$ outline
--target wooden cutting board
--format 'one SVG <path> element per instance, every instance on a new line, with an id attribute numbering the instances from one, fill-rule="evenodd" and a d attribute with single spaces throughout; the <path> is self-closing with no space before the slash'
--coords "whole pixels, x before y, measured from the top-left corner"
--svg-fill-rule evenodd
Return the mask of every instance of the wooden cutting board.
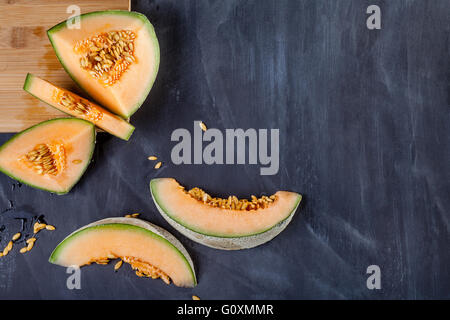
<path id="1" fill-rule="evenodd" d="M 76 86 L 64 70 L 55 55 L 46 34 L 46 29 L 68 18 L 72 14 L 66 12 L 68 7 L 75 4 L 80 7 L 82 13 L 101 10 L 114 9 L 130 10 L 130 0 L 81 0 L 76 1 L 52 0 L 0 0 L 0 132 L 18 132 L 36 123 L 56 117 L 67 116 L 59 111 L 47 105 L 23 91 L 22 87 L 27 73 L 32 73 L 62 87 L 79 92 Z"/>

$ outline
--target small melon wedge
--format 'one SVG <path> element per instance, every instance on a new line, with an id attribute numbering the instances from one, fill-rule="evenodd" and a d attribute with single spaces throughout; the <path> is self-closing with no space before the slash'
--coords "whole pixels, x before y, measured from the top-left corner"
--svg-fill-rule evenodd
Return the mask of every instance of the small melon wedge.
<path id="1" fill-rule="evenodd" d="M 94 103 L 75 94 L 69 91 L 54 85 L 28 72 L 23 89 L 40 100 L 57 109 L 68 114 L 91 122 L 100 128 L 124 140 L 128 141 L 135 128 L 131 124 Z"/>
<path id="2" fill-rule="evenodd" d="M 101 105 L 124 118 L 129 118 L 142 105 L 154 83 L 159 67 L 160 55 L 159 44 L 153 27 L 145 15 L 135 12 L 116 10 L 85 13 L 79 16 L 80 28 L 74 28 L 70 29 L 71 23 L 67 21 L 62 22 L 47 31 L 48 36 L 58 58 L 65 69 L 72 79 L 96 101 Z"/>
<path id="3" fill-rule="evenodd" d="M 154 278 L 161 278 L 166 282 L 172 281 L 176 286 L 185 287 L 194 287 L 197 283 L 192 260 L 184 247 L 177 239 L 164 229 L 145 221 L 135 218 L 108 218 L 90 224 L 77 230 L 64 239 L 55 249 L 48 260 L 52 263 L 63 266 L 82 266 L 97 263 L 105 264 L 111 259 L 119 258 L 128 263 L 136 270 L 138 275 L 145 275 Z"/>
<path id="4" fill-rule="evenodd" d="M 213 248 L 228 250 L 233 250 L 256 247 L 272 239 L 285 229 L 291 220 L 303 196 L 294 192 L 278 191 L 271 198 L 267 197 L 261 198 L 260 203 L 249 204 L 253 201 L 243 200 L 239 203 L 237 198 L 230 197 L 221 202 L 197 188 L 192 189 L 188 192 L 173 178 L 160 178 L 151 180 L 150 187 L 152 197 L 157 208 L 163 217 L 177 230 L 192 240 Z"/>
<path id="5" fill-rule="evenodd" d="M 14 179 L 36 188 L 59 194 L 68 193 L 81 177 L 87 168 L 91 160 L 95 144 L 95 126 L 91 123 L 82 119 L 70 118 L 62 118 L 45 121 L 29 128 L 14 136 L 0 147 L 0 171 Z"/>

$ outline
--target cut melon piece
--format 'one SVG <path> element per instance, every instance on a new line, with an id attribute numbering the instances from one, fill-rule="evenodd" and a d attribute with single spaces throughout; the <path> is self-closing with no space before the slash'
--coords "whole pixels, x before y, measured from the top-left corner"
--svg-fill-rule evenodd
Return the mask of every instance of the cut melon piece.
<path id="1" fill-rule="evenodd" d="M 95 143 L 95 126 L 91 123 L 82 119 L 70 118 L 63 118 L 45 121 L 23 131 L 12 138 L 0 147 L 0 171 L 14 179 L 36 188 L 60 194 L 68 193 L 81 177 L 87 168 L 93 154 Z"/>
<path id="2" fill-rule="evenodd" d="M 40 100 L 57 109 L 70 115 L 92 122 L 100 128 L 124 140 L 128 141 L 135 128 L 125 120 L 115 115 L 96 104 L 69 91 L 54 85 L 29 73 L 26 78 L 23 89 Z"/>
<path id="3" fill-rule="evenodd" d="M 193 263 L 185 248 L 177 239 L 164 229 L 145 221 L 135 218 L 108 218 L 90 224 L 77 230 L 64 239 L 55 249 L 48 260 L 52 263 L 66 267 L 71 266 L 84 266 L 92 263 L 107 264 L 110 259 L 121 259 L 132 266 L 136 271 L 137 275 L 155 278 L 160 278 L 167 283 L 173 282 L 176 286 L 185 287 L 193 287 L 197 284 Z"/>
<path id="4" fill-rule="evenodd" d="M 76 83 L 101 105 L 124 118 L 129 118 L 142 104 L 146 98 L 155 80 L 159 68 L 160 54 L 158 41 L 153 27 L 144 14 L 134 12 L 115 10 L 88 13 L 80 15 L 80 28 L 69 29 L 72 23 L 65 21 L 55 26 L 47 31 L 48 36 L 58 58 L 65 69 Z"/>
<path id="5" fill-rule="evenodd" d="M 301 200 L 301 195 L 293 192 L 279 191 L 270 197 L 264 196 L 258 199 L 253 196 L 251 200 L 240 200 L 233 196 L 228 197 L 227 199 L 213 198 L 197 187 L 187 191 L 174 179 L 170 178 L 151 179 L 150 186 L 151 194 L 158 210 L 169 223 L 180 232 L 192 240 L 217 249 L 234 250 L 255 247 L 272 239 L 280 233 L 290 222 Z"/>

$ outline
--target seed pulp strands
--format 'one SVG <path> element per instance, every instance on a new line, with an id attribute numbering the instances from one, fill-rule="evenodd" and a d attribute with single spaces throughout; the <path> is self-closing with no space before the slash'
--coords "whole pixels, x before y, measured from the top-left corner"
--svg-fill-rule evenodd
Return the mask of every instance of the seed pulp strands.
<path id="1" fill-rule="evenodd" d="M 60 172 L 64 169 L 65 165 L 65 150 L 62 144 L 37 144 L 35 148 L 27 153 L 24 157 L 28 165 L 30 165 L 35 172 L 41 175 L 47 174 L 56 176 Z"/>
<path id="2" fill-rule="evenodd" d="M 251 200 L 243 199 L 239 199 L 235 196 L 230 196 L 226 199 L 216 197 L 212 197 L 200 188 L 195 187 L 185 192 L 195 199 L 213 207 L 234 210 L 247 210 L 247 211 L 267 208 L 276 201 L 276 195 L 266 196 L 262 196 L 259 198 L 253 195 L 251 196 Z M 184 187 L 180 186 L 180 188 L 184 190 Z"/>
<path id="3" fill-rule="evenodd" d="M 80 64 L 83 69 L 87 71 L 95 78 L 99 80 L 106 86 L 110 86 L 119 80 L 122 75 L 136 59 L 134 54 L 135 50 L 135 46 L 134 42 L 136 38 L 136 34 L 129 30 L 120 30 L 101 33 L 92 37 L 78 42 L 74 48 L 75 52 L 82 55 L 80 59 Z"/>

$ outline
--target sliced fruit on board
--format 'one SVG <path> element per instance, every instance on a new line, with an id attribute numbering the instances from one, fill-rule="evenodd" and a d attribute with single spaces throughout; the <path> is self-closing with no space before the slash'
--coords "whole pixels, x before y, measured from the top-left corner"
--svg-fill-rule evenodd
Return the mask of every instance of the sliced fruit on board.
<path id="1" fill-rule="evenodd" d="M 29 128 L 14 136 L 0 147 L 0 171 L 14 179 L 36 188 L 60 194 L 68 193 L 81 177 L 87 168 L 91 160 L 95 144 L 95 126 L 91 123 L 82 119 L 70 118 L 62 118 L 45 121 Z"/>
<path id="2" fill-rule="evenodd" d="M 101 105 L 109 109 L 124 118 L 129 118 L 142 104 L 146 98 L 155 80 L 159 68 L 160 54 L 158 41 L 153 27 L 144 14 L 134 12 L 114 10 L 87 13 L 80 15 L 80 28 L 69 29 L 70 22 L 65 21 L 53 27 L 46 32 L 58 58 L 65 69 L 76 83 Z"/>
<path id="3" fill-rule="evenodd" d="M 93 123 L 102 129 L 124 140 L 128 141 L 135 128 L 125 120 L 115 115 L 96 104 L 69 91 L 54 85 L 32 74 L 28 73 L 24 85 L 24 90 L 40 100 L 61 111 L 76 117 L 89 121 Z"/>
<path id="4" fill-rule="evenodd" d="M 280 233 L 290 222 L 301 200 L 301 195 L 293 192 L 279 191 L 270 197 L 264 196 L 258 199 L 252 195 L 252 200 L 240 200 L 233 196 L 228 197 L 227 199 L 213 198 L 197 187 L 187 191 L 174 179 L 170 178 L 151 179 L 150 186 L 151 194 L 158 210 L 169 223 L 180 232 L 192 240 L 217 249 L 234 250 L 255 247 L 272 239 Z"/>
<path id="5" fill-rule="evenodd" d="M 77 230 L 64 239 L 55 249 L 51 255 L 49 261 L 55 264 L 63 266 L 82 266 L 94 263 L 105 264 L 111 259 L 119 258 L 130 264 L 139 276 L 146 276 L 154 278 L 160 278 L 167 283 L 173 282 L 176 286 L 187 287 L 193 287 L 197 284 L 192 260 L 184 247 L 177 239 L 164 229 L 145 221 L 135 218 L 108 218 L 90 224 Z"/>

